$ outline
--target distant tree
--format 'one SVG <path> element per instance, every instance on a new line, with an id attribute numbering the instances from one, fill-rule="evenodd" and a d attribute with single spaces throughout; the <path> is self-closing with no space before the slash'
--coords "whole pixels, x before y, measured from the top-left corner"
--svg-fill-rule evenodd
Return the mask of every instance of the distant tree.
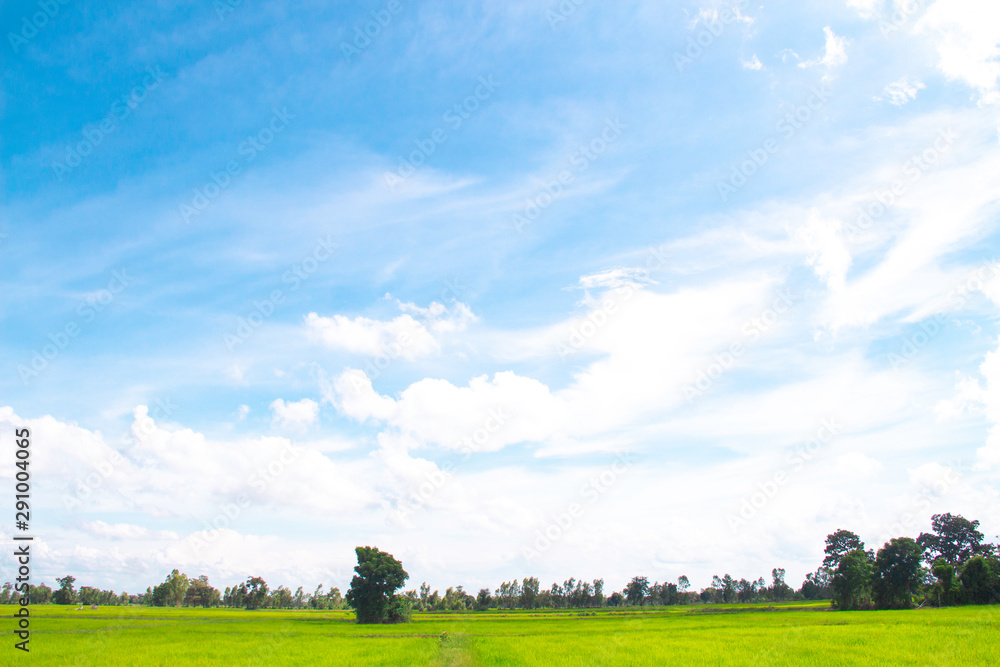
<path id="1" fill-rule="evenodd" d="M 841 559 L 848 553 L 857 550 L 864 550 L 864 544 L 856 534 L 850 531 L 841 529 L 827 536 L 826 540 L 825 555 L 822 565 L 835 571 L 838 567 Z"/>
<path id="2" fill-rule="evenodd" d="M 943 558 L 939 558 L 933 562 L 931 572 L 937 580 L 928 593 L 927 599 L 938 606 L 956 605 L 960 600 L 963 592 L 955 573 L 954 567 Z"/>
<path id="3" fill-rule="evenodd" d="M 263 608 L 268 600 L 268 586 L 263 578 L 257 576 L 248 579 L 244 586 L 245 593 L 244 603 L 246 610 L 257 610 Z"/>
<path id="4" fill-rule="evenodd" d="M 184 606 L 205 608 L 218 606 L 222 600 L 219 591 L 210 585 L 206 575 L 202 575 L 197 579 L 191 580 L 183 601 Z"/>
<path id="5" fill-rule="evenodd" d="M 961 584 L 968 602 L 975 604 L 984 604 L 1000 602 L 1000 560 L 977 555 L 972 557 L 963 565 L 960 575 Z"/>
<path id="6" fill-rule="evenodd" d="M 721 580 L 721 593 L 723 602 L 728 603 L 732 602 L 736 597 L 736 592 L 737 582 L 727 572 Z"/>
<path id="7" fill-rule="evenodd" d="M 774 568 L 772 571 L 772 583 L 769 592 L 772 599 L 776 601 L 783 601 L 791 598 L 792 590 L 785 581 L 785 568 Z"/>
<path id="8" fill-rule="evenodd" d="M 627 585 L 625 589 L 627 603 L 634 606 L 641 606 L 649 592 L 649 585 L 647 577 L 641 576 L 635 576 Z"/>
<path id="9" fill-rule="evenodd" d="M 807 574 L 799 592 L 806 600 L 818 600 L 831 598 L 833 593 L 831 584 L 832 574 L 828 568 L 821 566 L 813 573 Z"/>
<path id="10" fill-rule="evenodd" d="M 70 576 L 66 576 L 62 578 L 57 578 L 56 581 L 61 587 L 53 593 L 53 603 L 62 605 L 75 604 L 77 600 L 77 594 L 72 584 L 76 581 L 75 577 Z"/>
<path id="11" fill-rule="evenodd" d="M 871 602 L 872 561 L 868 552 L 859 547 L 842 555 L 838 559 L 838 565 L 833 575 L 832 586 L 834 594 L 833 601 L 834 606 L 840 610 L 854 610 L 868 608 Z"/>
<path id="12" fill-rule="evenodd" d="M 305 607 L 305 594 L 302 586 L 299 586 L 296 591 L 293 598 L 293 607 L 297 609 L 301 609 Z"/>
<path id="13" fill-rule="evenodd" d="M 284 586 L 280 586 L 272 592 L 270 598 L 270 607 L 277 609 L 285 609 L 292 608 L 293 604 L 293 595 L 290 589 Z"/>
<path id="14" fill-rule="evenodd" d="M 682 592 L 687 591 L 690 587 L 690 583 L 689 578 L 685 575 L 681 575 L 678 579 L 678 589 Z"/>
<path id="15" fill-rule="evenodd" d="M 36 586 L 31 586 L 29 590 L 29 602 L 34 605 L 41 604 L 47 604 L 52 601 L 53 593 L 52 589 L 43 583 Z"/>
<path id="16" fill-rule="evenodd" d="M 481 588 L 478 593 L 476 600 L 476 608 L 480 611 L 485 611 L 490 608 L 492 601 L 492 597 L 488 588 Z"/>
<path id="17" fill-rule="evenodd" d="M 980 524 L 978 520 L 970 521 L 961 516 L 948 513 L 932 515 L 932 533 L 921 533 L 917 539 L 929 562 L 942 558 L 956 568 L 971 557 L 984 553 L 983 534 L 977 530 Z"/>
<path id="18" fill-rule="evenodd" d="M 101 590 L 93 587 L 83 586 L 79 592 L 79 598 L 80 604 L 87 606 L 94 605 L 99 605 L 101 602 Z"/>
<path id="19" fill-rule="evenodd" d="M 591 601 L 591 606 L 598 607 L 604 606 L 605 602 L 605 598 L 603 590 L 604 584 L 604 579 L 595 579 L 593 582 L 593 595 Z"/>
<path id="20" fill-rule="evenodd" d="M 613 592 L 608 599 L 608 605 L 614 607 L 620 607 L 625 603 L 625 599 L 623 595 L 619 592 Z"/>
<path id="21" fill-rule="evenodd" d="M 534 577 L 529 577 L 523 579 L 520 597 L 520 607 L 524 609 L 532 609 L 536 608 L 539 591 L 539 580 Z"/>
<path id="22" fill-rule="evenodd" d="M 922 579 L 921 563 L 923 554 L 922 548 L 911 538 L 894 538 L 884 545 L 876 555 L 873 582 L 873 590 L 876 607 L 883 609 L 904 609 L 912 606 L 912 597 Z"/>
<path id="23" fill-rule="evenodd" d="M 391 555 L 372 547 L 356 547 L 358 563 L 355 569 L 356 574 L 353 578 L 346 597 L 347 602 L 355 609 L 358 623 L 375 623 L 404 622 L 409 620 L 409 603 L 395 593 L 405 582 L 408 577 L 400 562 Z"/>

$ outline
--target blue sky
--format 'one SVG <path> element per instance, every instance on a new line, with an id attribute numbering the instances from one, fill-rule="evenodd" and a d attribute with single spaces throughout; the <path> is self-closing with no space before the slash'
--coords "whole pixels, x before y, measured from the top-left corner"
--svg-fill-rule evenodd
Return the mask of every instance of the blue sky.
<path id="1" fill-rule="evenodd" d="M 39 579 L 73 574 L 83 583 L 133 591 L 157 583 L 174 567 L 224 586 L 259 573 L 274 585 L 348 584 L 355 544 L 375 544 L 402 559 L 416 584 L 494 586 L 513 576 L 605 578 L 616 589 L 634 574 L 707 586 L 713 573 L 755 578 L 783 566 L 794 584 L 820 563 L 824 535 L 844 526 L 873 544 L 929 528 L 931 513 L 949 511 L 980 519 L 990 537 L 1000 531 L 1000 343 L 998 337 L 997 193 L 1000 17 L 991 2 L 940 0 L 914 7 L 873 0 L 786 3 L 400 2 L 365 3 L 147 3 L 128 7 L 10 2 L 3 5 L 0 243 L 3 336 L 0 340 L 0 447 L 12 461 L 14 427 L 32 427 Z"/>

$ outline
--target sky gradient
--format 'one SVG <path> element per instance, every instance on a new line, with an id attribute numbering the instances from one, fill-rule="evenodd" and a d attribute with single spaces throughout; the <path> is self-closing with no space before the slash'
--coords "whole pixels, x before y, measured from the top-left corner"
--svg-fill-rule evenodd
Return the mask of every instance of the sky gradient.
<path id="1" fill-rule="evenodd" d="M 604 578 L 610 591 L 636 575 L 708 586 L 714 573 L 757 579 L 782 566 L 795 586 L 821 563 L 824 536 L 845 527 L 876 548 L 890 537 L 918 535 L 937 511 L 979 519 L 989 541 L 1000 532 L 1000 260 L 997 256 L 1000 155 L 1000 5 L 982 0 L 799 2 L 349 2 L 155 2 L 122 7 L 57 1 L 4 3 L 0 116 L 0 361 L 0 488 L 13 492 L 14 428 L 32 428 L 36 582 L 72 574 L 82 584 L 138 593 L 176 568 L 223 587 L 260 574 L 273 586 L 348 585 L 357 545 L 375 545 L 402 559 L 412 586 L 494 588 L 510 578 Z M 6 554 L 0 579 L 13 579 L 13 559 Z"/>

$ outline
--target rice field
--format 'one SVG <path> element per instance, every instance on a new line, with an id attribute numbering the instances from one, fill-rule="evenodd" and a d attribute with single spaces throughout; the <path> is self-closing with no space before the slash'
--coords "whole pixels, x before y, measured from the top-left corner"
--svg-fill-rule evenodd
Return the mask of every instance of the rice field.
<path id="1" fill-rule="evenodd" d="M 413 623 L 393 626 L 358 626 L 349 612 L 294 610 L 171 609 L 142 607 L 106 607 L 95 610 L 53 605 L 32 607 L 31 655 L 14 649 L 14 634 L 6 633 L 8 645 L 0 648 L 0 665 L 16 665 L 374 665 L 749 665 L 1000 665 L 1000 607 L 964 607 L 902 611 L 831 612 L 825 602 L 776 605 L 716 605 L 623 609 L 504 611 L 456 613 L 415 613 Z M 0 611 L 13 630 L 13 607 L 2 607 Z"/>

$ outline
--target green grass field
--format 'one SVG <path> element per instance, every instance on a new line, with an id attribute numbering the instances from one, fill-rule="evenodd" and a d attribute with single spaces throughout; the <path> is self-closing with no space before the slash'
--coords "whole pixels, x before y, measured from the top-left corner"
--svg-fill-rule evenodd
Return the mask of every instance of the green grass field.
<path id="1" fill-rule="evenodd" d="M 459 614 L 417 613 L 412 623 L 394 626 L 358 626 L 348 612 L 207 610 L 136 607 L 88 609 L 50 605 L 32 607 L 31 655 L 14 649 L 15 634 L 5 632 L 8 644 L 0 648 L 0 665 L 265 665 L 286 664 L 321 665 L 705 665 L 1000 665 L 1000 606 L 870 612 L 831 612 L 825 603 L 777 605 L 723 605 L 615 610 L 480 612 Z M 0 607 L 9 629 L 14 629 L 13 607 Z"/>

